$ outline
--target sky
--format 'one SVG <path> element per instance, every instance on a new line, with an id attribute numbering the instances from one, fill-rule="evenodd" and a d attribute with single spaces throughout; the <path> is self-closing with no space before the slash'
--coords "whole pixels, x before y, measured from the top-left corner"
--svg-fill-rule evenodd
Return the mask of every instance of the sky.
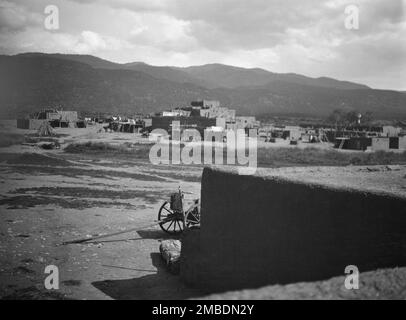
<path id="1" fill-rule="evenodd" d="M 314 77 L 326 76 L 366 84 L 374 88 L 399 90 L 406 91 L 406 0 L 196 0 L 0 0 L 0 54 L 12 54 L 30 52 L 89 54 L 120 63 L 140 61 L 154 65 L 184 66 L 220 63 L 249 68 L 260 68 L 279 73 L 296 73 Z M 48 30 L 44 21 L 51 15 L 44 9 L 49 5 L 57 6 L 59 18 L 59 29 Z M 354 5 L 358 12 L 358 29 L 355 23 Z"/>

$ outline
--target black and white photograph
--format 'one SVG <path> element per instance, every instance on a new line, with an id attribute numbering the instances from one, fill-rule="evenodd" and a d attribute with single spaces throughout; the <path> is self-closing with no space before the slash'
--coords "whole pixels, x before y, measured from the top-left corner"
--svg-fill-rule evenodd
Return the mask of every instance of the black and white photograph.
<path id="1" fill-rule="evenodd" d="M 148 300 L 147 312 L 153 316 L 222 315 L 254 316 L 258 310 L 256 300 L 406 300 L 406 0 L 0 0 L 0 300 Z"/>

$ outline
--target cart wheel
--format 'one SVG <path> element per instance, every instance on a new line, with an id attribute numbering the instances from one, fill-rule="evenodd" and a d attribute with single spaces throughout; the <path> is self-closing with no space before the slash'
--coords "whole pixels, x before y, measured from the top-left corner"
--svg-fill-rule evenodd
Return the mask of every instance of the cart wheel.
<path id="1" fill-rule="evenodd" d="M 165 220 L 165 222 L 159 224 L 160 228 L 167 233 L 172 234 L 178 234 L 183 232 L 184 228 L 183 214 L 174 212 L 174 211 L 170 209 L 170 203 L 166 201 L 161 207 L 159 211 L 158 218 L 159 221 Z"/>
<path id="2" fill-rule="evenodd" d="M 189 227 L 195 225 L 200 224 L 200 217 L 199 210 L 196 208 L 190 211 L 186 214 L 186 226 Z"/>

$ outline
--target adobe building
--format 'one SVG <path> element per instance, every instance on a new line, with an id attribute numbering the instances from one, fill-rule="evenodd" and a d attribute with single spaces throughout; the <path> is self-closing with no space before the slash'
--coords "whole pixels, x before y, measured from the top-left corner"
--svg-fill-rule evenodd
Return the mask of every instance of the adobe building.
<path id="1" fill-rule="evenodd" d="M 162 112 L 158 115 L 152 117 L 152 124 L 150 128 L 151 130 L 158 129 L 163 129 L 170 133 L 172 129 L 172 121 L 179 121 L 181 130 L 188 129 L 196 129 L 203 135 L 205 129 L 214 127 L 221 128 L 224 130 L 229 129 L 237 129 L 236 122 L 236 111 L 225 107 L 221 107 L 219 101 L 213 100 L 201 100 L 197 101 L 192 101 L 190 107 L 184 107 Z"/>
<path id="2" fill-rule="evenodd" d="M 22 119 L 17 119 L 17 128 L 23 129 L 38 130 L 38 129 L 44 121 L 48 121 L 52 127 L 60 127 L 64 128 L 71 127 L 86 127 L 85 122 L 79 120 L 78 115 L 76 111 L 67 111 L 52 109 L 45 109 L 41 111 L 30 115 L 29 114 L 28 118 Z"/>
<path id="3" fill-rule="evenodd" d="M 200 115 L 201 117 L 212 118 L 225 118 L 227 122 L 228 121 L 235 121 L 236 114 L 235 110 L 220 106 L 220 102 L 216 100 L 201 100 L 197 101 L 193 101 L 191 102 L 191 106 L 199 109 Z"/>
<path id="4" fill-rule="evenodd" d="M 244 129 L 248 129 L 259 128 L 259 123 L 254 116 L 237 116 L 235 117 L 236 123 L 238 128 Z"/>
<path id="5" fill-rule="evenodd" d="M 151 117 L 152 121 L 152 125 L 149 128 L 150 130 L 161 129 L 165 130 L 170 134 L 172 130 L 172 123 L 175 121 L 180 121 L 180 130 L 189 129 L 194 129 L 198 130 L 202 137 L 205 129 L 211 127 L 216 126 L 217 123 L 216 118 L 194 117 L 188 117 L 166 116 L 165 117 L 159 116 Z"/>
<path id="6" fill-rule="evenodd" d="M 382 136 L 387 137 L 398 137 L 400 134 L 402 130 L 400 127 L 388 126 L 383 126 L 382 129 Z"/>
<path id="7" fill-rule="evenodd" d="M 199 107 L 203 109 L 217 108 L 220 107 L 220 102 L 216 100 L 197 100 L 191 102 L 191 106 L 195 107 Z"/>
<path id="8" fill-rule="evenodd" d="M 381 136 L 374 137 L 351 137 L 346 138 L 340 137 L 335 139 L 335 148 L 341 149 L 354 150 L 367 151 L 365 150 L 374 151 L 383 151 L 387 152 L 394 151 L 402 151 L 406 150 L 406 136 L 395 136 L 391 137 Z"/>

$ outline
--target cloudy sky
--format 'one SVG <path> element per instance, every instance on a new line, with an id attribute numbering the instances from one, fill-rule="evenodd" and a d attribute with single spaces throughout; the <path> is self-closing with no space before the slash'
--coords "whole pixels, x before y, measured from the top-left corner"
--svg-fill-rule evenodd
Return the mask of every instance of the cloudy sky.
<path id="1" fill-rule="evenodd" d="M 375 88 L 406 90 L 406 20 L 405 16 L 406 0 L 225 0 L 26 0 L 0 0 L 0 54 L 11 54 L 26 52 L 34 52 L 91 54 L 116 62 L 142 61 L 150 64 L 184 66 L 212 63 L 221 63 L 245 67 L 259 67 L 275 72 L 294 72 L 314 77 L 328 76 L 367 84 Z M 50 4 L 58 6 L 60 29 L 48 30 L 44 27 L 45 7 Z M 359 30 L 349 30 L 345 26 L 345 8 L 349 5 L 356 5 L 359 9 Z"/>

